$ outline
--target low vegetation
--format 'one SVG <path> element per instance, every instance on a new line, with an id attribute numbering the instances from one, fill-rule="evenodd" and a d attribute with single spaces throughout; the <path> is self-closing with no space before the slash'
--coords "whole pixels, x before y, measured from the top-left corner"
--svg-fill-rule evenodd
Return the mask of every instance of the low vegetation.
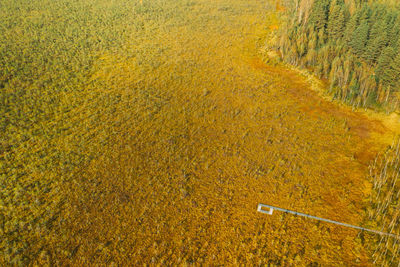
<path id="1" fill-rule="evenodd" d="M 142 264 L 251 265 L 370 265 L 383 259 L 375 257 L 384 250 L 376 247 L 376 237 L 367 233 L 362 235 L 358 231 L 278 213 L 268 216 L 256 212 L 257 203 L 265 203 L 357 225 L 367 224 L 364 211 L 370 210 L 375 181 L 381 165 L 369 172 L 368 165 L 385 146 L 378 138 L 387 134 L 387 128 L 380 122 L 320 98 L 300 74 L 281 65 L 265 64 L 261 59 L 265 38 L 278 27 L 273 1 L 219 0 L 145 0 L 141 1 L 71 0 L 49 1 L 4 0 L 0 6 L 0 89 L 0 137 L 0 265 L 138 265 Z"/>

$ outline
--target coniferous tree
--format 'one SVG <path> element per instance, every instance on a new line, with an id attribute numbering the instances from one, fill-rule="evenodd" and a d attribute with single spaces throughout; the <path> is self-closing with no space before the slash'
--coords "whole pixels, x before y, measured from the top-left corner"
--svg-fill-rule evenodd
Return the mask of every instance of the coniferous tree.
<path id="1" fill-rule="evenodd" d="M 399 16 L 395 17 L 392 17 L 389 21 L 387 25 L 388 29 L 388 38 L 389 46 L 393 47 L 396 50 L 400 48 L 399 46 L 400 36 L 400 13 L 399 11 Z"/>
<path id="2" fill-rule="evenodd" d="M 335 41 L 340 38 L 342 38 L 345 24 L 345 15 L 342 6 L 343 5 L 339 2 L 340 3 L 335 3 L 331 9 L 329 16 L 327 31 L 330 39 L 334 40 Z"/>
<path id="3" fill-rule="evenodd" d="M 373 38 L 371 37 L 368 44 L 367 45 L 364 52 L 363 57 L 367 62 L 372 63 L 376 62 L 377 58 L 378 58 L 383 47 L 385 47 L 388 41 L 387 35 L 386 31 L 383 30 L 380 35 L 378 35 Z"/>
<path id="4" fill-rule="evenodd" d="M 371 14 L 372 16 L 372 11 L 370 7 L 368 6 L 370 5 L 364 4 L 363 4 L 360 10 L 359 21 L 362 22 L 364 21 L 369 22 L 370 20 Z"/>
<path id="5" fill-rule="evenodd" d="M 392 61 L 388 70 L 389 80 L 390 78 L 390 84 L 391 88 L 400 88 L 400 54 L 397 54 L 393 61 Z"/>
<path id="6" fill-rule="evenodd" d="M 310 18 L 309 23 L 318 31 L 325 28 L 327 23 L 328 18 L 329 6 L 329 0 L 317 0 L 319 1 L 315 1 L 312 8 L 312 12 Z"/>
<path id="7" fill-rule="evenodd" d="M 344 38 L 347 43 L 350 43 L 352 39 L 354 31 L 355 31 L 359 24 L 359 19 L 360 13 L 358 12 L 352 16 L 346 26 L 346 28 L 344 34 Z"/>
<path id="8" fill-rule="evenodd" d="M 352 40 L 350 41 L 350 45 L 352 48 L 355 54 L 359 56 L 363 55 L 366 43 L 367 43 L 368 37 L 369 28 L 368 24 L 366 20 L 363 20 L 354 32 Z"/>
<path id="9" fill-rule="evenodd" d="M 388 68 L 390 65 L 394 56 L 395 56 L 395 52 L 393 48 L 391 47 L 386 47 L 383 51 L 378 59 L 376 71 L 376 75 L 381 84 L 389 84 L 390 82 L 390 75 L 388 71 Z"/>

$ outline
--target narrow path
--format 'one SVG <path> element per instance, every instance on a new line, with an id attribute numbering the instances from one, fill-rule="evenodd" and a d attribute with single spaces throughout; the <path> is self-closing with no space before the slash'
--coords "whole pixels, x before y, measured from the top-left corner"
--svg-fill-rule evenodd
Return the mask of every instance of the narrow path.
<path id="1" fill-rule="evenodd" d="M 122 90 L 134 84 L 138 88 L 130 92 L 134 100 L 127 108 L 133 118 L 124 125 L 125 135 L 119 134 L 102 159 L 88 167 L 80 183 L 72 184 L 69 197 L 71 213 L 69 228 L 73 234 L 70 246 L 79 248 L 68 260 L 76 264 L 99 263 L 140 264 L 144 262 L 158 264 L 271 264 L 284 265 L 317 263 L 323 265 L 370 265 L 370 256 L 364 245 L 370 237 L 360 237 L 358 231 L 337 226 L 321 224 L 301 218 L 280 214 L 275 217 L 267 217 L 257 212 L 257 203 L 267 203 L 357 225 L 361 224 L 368 194 L 371 186 L 366 180 L 368 163 L 382 147 L 371 135 L 382 135 L 386 130 L 384 125 L 365 116 L 337 106 L 319 97 L 298 73 L 283 68 L 264 65 L 258 58 L 257 51 L 268 28 L 267 1 L 219 0 L 168 1 L 163 2 L 159 15 L 169 17 L 163 25 L 155 25 L 151 17 L 142 16 L 145 36 L 135 35 L 126 44 L 137 50 L 137 57 L 133 59 L 121 59 L 116 65 L 115 56 L 104 56 L 94 77 Z"/>
<path id="2" fill-rule="evenodd" d="M 336 224 L 345 227 L 356 229 L 362 231 L 364 231 L 374 233 L 380 236 L 385 236 L 395 238 L 399 238 L 399 236 L 395 234 L 375 230 L 362 227 L 341 222 L 335 221 L 329 219 L 318 217 L 308 214 L 298 212 L 265 204 L 260 203 L 258 206 L 257 211 L 265 214 L 272 215 L 275 210 L 287 213 L 312 219 L 319 221 L 322 221 L 327 223 Z M 268 208 L 269 210 L 268 211 L 263 208 Z M 339 213 L 342 211 L 338 210 L 337 212 Z"/>

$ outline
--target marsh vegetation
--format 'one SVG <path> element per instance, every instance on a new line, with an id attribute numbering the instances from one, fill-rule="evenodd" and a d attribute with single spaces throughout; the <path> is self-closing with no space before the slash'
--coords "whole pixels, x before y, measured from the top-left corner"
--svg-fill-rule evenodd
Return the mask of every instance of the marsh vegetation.
<path id="1" fill-rule="evenodd" d="M 365 223 L 372 192 L 379 184 L 368 166 L 387 145 L 386 138 L 393 135 L 383 123 L 319 97 L 305 77 L 281 64 L 265 64 L 265 39 L 280 26 L 274 1 L 216 0 L 147 0 L 139 1 L 71 0 L 49 1 L 4 0 L 0 5 L 0 100 L 0 265 L 137 265 L 141 264 L 310 265 L 373 265 L 376 237 L 353 230 L 281 214 L 267 217 L 256 212 L 257 204 L 262 202 L 357 225 Z"/>

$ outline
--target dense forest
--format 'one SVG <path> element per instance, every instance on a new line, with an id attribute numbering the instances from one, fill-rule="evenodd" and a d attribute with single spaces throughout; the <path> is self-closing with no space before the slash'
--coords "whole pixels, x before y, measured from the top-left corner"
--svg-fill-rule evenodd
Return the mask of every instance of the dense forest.
<path id="1" fill-rule="evenodd" d="M 398 108 L 398 93 L 400 86 L 400 38 L 400 12 L 394 1 L 383 1 L 337 0 L 322 0 L 318 1 L 308 0 L 290 1 L 291 6 L 286 9 L 288 14 L 285 20 L 285 27 L 281 27 L 275 46 L 281 53 L 286 62 L 311 69 L 320 77 L 329 80 L 329 89 L 334 97 L 357 107 L 371 107 L 379 109 L 384 107 L 386 111 L 392 111 Z"/>

